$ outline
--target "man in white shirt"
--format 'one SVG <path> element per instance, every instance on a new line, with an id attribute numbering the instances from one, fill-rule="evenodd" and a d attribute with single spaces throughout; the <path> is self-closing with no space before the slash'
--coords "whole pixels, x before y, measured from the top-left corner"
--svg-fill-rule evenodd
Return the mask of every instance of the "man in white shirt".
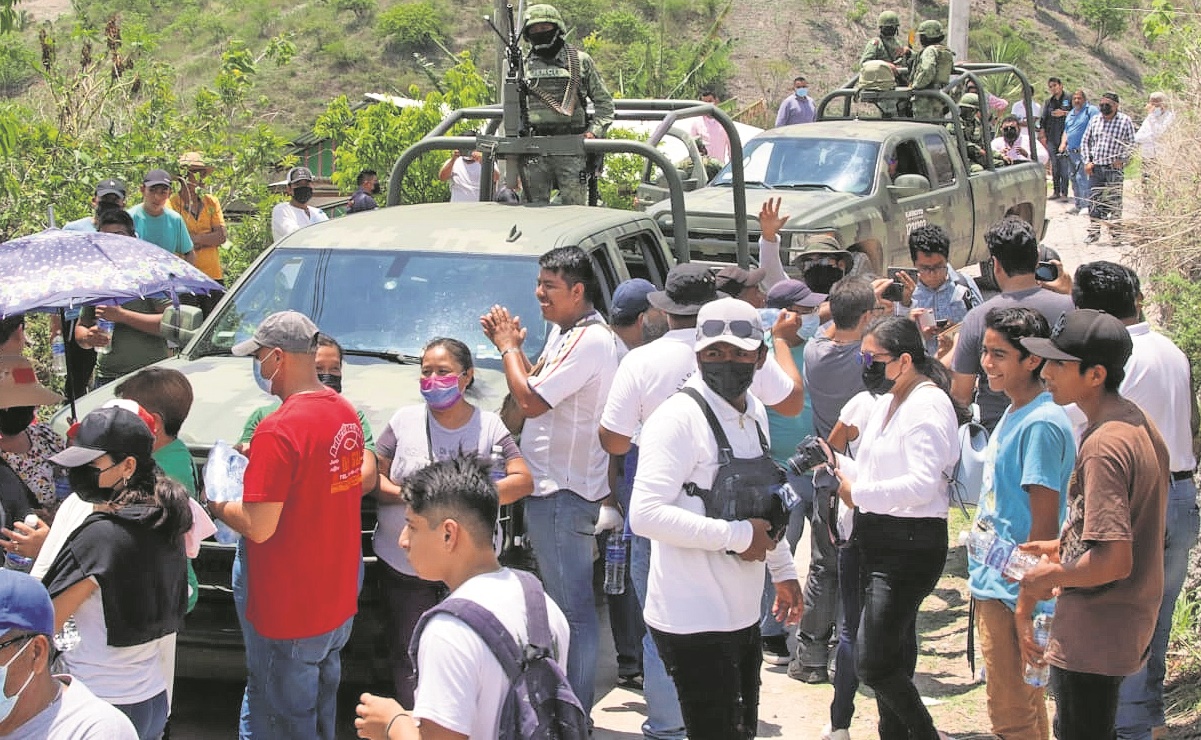
<path id="1" fill-rule="evenodd" d="M 718 299 L 715 275 L 703 264 L 687 263 L 674 266 L 667 276 L 664 290 L 648 294 L 649 304 L 667 315 L 669 330 L 663 337 L 630 351 L 621 362 L 608 395 L 600 422 L 599 435 L 603 448 L 612 455 L 626 455 L 625 476 L 631 484 L 637 467 L 639 430 L 651 413 L 683 386 L 698 371 L 694 346 L 697 314 L 704 305 Z M 647 719 L 642 727 L 645 736 L 654 740 L 676 740 L 685 736 L 678 698 L 651 636 L 643 639 L 644 696 L 647 704 Z M 783 416 L 794 416 L 803 410 L 804 394 L 799 372 L 786 347 L 777 346 L 777 353 L 790 369 L 769 358 L 755 377 L 751 391 Z M 639 600 L 645 605 L 652 549 L 647 537 L 635 536 L 631 539 L 630 576 Z M 800 317 L 789 314 L 773 330 L 773 341 L 785 342 L 784 337 L 797 332 Z"/>
<path id="2" fill-rule="evenodd" d="M 289 201 L 277 204 L 272 210 L 272 229 L 273 239 L 277 241 L 301 228 L 328 220 L 328 216 L 320 209 L 307 205 L 313 196 L 313 173 L 306 167 L 294 167 L 288 171 L 286 191 L 290 197 Z"/>
<path id="3" fill-rule="evenodd" d="M 472 601 L 490 611 L 522 648 L 529 643 L 531 633 L 522 584 L 516 572 L 500 566 L 492 545 L 499 505 L 496 490 L 483 466 L 474 456 L 464 455 L 433 463 L 408 477 L 405 482 L 406 524 L 399 541 L 420 578 L 444 582 L 451 592 L 448 598 Z M 502 709 L 511 684 L 502 666 L 479 633 L 462 620 L 448 614 L 435 614 L 418 627 L 414 640 L 418 681 L 411 715 L 396 701 L 363 693 L 355 722 L 359 738 L 498 738 Z M 554 602 L 543 594 L 550 630 L 552 659 L 563 667 L 569 644 L 568 622 Z"/>
<path id="4" fill-rule="evenodd" d="M 442 165 L 439 174 L 439 179 L 450 184 L 450 202 L 476 202 L 480 200 L 480 188 L 482 173 L 482 154 L 478 151 L 459 150 Z M 493 183 L 499 179 L 499 172 L 493 169 Z"/>
<path id="5" fill-rule="evenodd" d="M 554 324 L 536 368 L 521 350 L 525 332 L 519 319 L 499 305 L 480 318 L 484 332 L 501 354 L 510 394 L 525 416 L 520 448 L 534 478 L 535 491 L 525 502 L 526 525 L 546 590 L 565 613 L 572 631 L 568 678 L 585 709 L 590 711 L 599 638 L 599 624 L 592 584 L 593 534 L 602 500 L 609 495 L 608 458 L 595 433 L 618 362 L 618 340 L 594 307 L 592 297 L 598 294 L 596 277 L 588 254 L 576 246 L 555 248 L 539 258 L 540 269 L 535 295 L 541 306 L 543 318 Z"/>
<path id="6" fill-rule="evenodd" d="M 773 612 L 786 624 L 796 624 L 803 608 L 801 591 L 788 547 L 779 543 L 784 529 L 760 517 L 732 520 L 706 517 L 706 506 L 697 492 L 719 491 L 732 480 L 733 465 L 773 465 L 766 449 L 767 420 L 763 404 L 748 392 L 757 368 L 767 359 L 759 313 L 747 303 L 730 297 L 706 303 L 698 313 L 694 347 L 699 372 L 654 411 L 643 428 L 643 436 L 655 443 L 643 445 L 632 494 L 630 517 L 633 531 L 654 541 L 644 618 L 677 689 L 686 729 L 691 737 L 753 737 L 757 726 L 761 656 L 759 626 L 765 559 L 778 590 Z M 719 454 L 713 423 L 728 437 L 730 455 Z M 707 421 L 706 407 L 716 419 Z"/>
<path id="7" fill-rule="evenodd" d="M 1165 336 L 1151 329 L 1147 322 L 1140 320 L 1138 304 L 1141 297 L 1137 275 L 1127 267 L 1111 262 L 1099 261 L 1081 265 L 1074 275 L 1072 294 L 1076 307 L 1101 310 L 1121 320 L 1129 332 L 1134 347 L 1118 392 L 1139 406 L 1159 430 L 1168 448 L 1171 476 L 1166 516 L 1164 551 L 1164 590 L 1149 656 L 1142 668 L 1121 683 L 1117 720 L 1117 737 L 1123 740 L 1137 740 L 1157 734 L 1165 724 L 1163 694 L 1166 653 L 1173 612 L 1187 572 L 1190 551 L 1198 540 L 1199 515 L 1194 474 L 1197 464 L 1192 442 L 1199 426 L 1196 397 L 1191 391 L 1191 366 L 1185 354 Z"/>
<path id="8" fill-rule="evenodd" d="M 50 669 L 52 636 L 55 631 L 55 614 L 49 594 L 37 579 L 13 570 L 0 570 L 0 738 L 7 740 L 136 740 L 137 735 L 130 720 L 113 706 L 93 695 L 82 682 L 67 675 L 53 675 Z"/>

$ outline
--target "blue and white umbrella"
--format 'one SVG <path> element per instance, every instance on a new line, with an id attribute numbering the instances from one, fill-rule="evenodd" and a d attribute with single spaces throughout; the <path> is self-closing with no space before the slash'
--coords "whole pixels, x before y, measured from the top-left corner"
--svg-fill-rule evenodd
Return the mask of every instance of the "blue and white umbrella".
<path id="1" fill-rule="evenodd" d="M 180 294 L 204 294 L 225 289 L 201 271 L 176 255 L 152 243 L 118 234 L 49 229 L 0 244 L 0 318 L 33 311 L 54 311 L 75 309 L 81 306 L 116 305 L 139 298 L 158 297 L 173 298 Z"/>

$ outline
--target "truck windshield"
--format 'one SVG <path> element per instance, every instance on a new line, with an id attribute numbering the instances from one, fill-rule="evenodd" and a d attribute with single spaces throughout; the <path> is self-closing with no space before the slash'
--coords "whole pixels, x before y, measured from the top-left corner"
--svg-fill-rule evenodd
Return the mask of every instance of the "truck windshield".
<path id="1" fill-rule="evenodd" d="M 291 309 L 304 313 L 348 351 L 400 359 L 419 357 L 424 346 L 435 337 L 453 337 L 467 343 L 477 361 L 500 361 L 499 354 L 480 329 L 479 317 L 494 304 L 507 306 L 529 332 L 523 349 L 532 356 L 538 356 L 548 331 L 533 293 L 538 272 L 537 257 L 457 253 L 334 249 L 328 250 L 280 248 L 265 259 L 205 326 L 204 333 L 192 352 L 196 356 L 229 354 L 231 346 L 251 336 L 262 319 L 275 312 Z"/>
<path id="2" fill-rule="evenodd" d="M 749 188 L 754 185 L 778 189 L 798 189 L 827 190 L 864 195 L 871 191 L 876 179 L 879 143 L 857 140 L 760 136 L 747 142 L 744 153 L 744 173 Z M 727 165 L 712 181 L 713 185 L 732 186 L 731 166 Z"/>

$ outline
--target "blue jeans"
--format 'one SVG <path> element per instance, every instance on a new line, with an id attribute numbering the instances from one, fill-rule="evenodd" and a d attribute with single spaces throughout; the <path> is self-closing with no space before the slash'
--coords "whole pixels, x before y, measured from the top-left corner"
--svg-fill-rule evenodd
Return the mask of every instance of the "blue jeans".
<path id="1" fill-rule="evenodd" d="M 1072 187 L 1075 197 L 1074 205 L 1081 211 L 1087 211 L 1090 200 L 1090 180 L 1084 169 L 1083 159 L 1079 149 L 1069 149 L 1070 175 Z"/>
<path id="2" fill-rule="evenodd" d="M 236 553 L 231 572 L 231 585 L 235 607 L 245 644 L 249 639 L 250 625 L 246 618 L 247 599 L 245 538 L 238 538 L 236 548 Z M 250 723 L 251 683 L 247 681 L 240 710 L 239 725 L 239 740 L 251 740 L 254 736 Z"/>
<path id="3" fill-rule="evenodd" d="M 140 740 L 157 740 L 162 734 L 167 722 L 169 708 L 166 690 L 156 696 L 138 703 L 126 705 L 113 705 L 121 712 L 130 719 Z"/>
<path id="4" fill-rule="evenodd" d="M 835 659 L 835 671 L 832 679 L 834 694 L 830 709 L 831 729 L 849 729 L 854 712 L 854 700 L 859 684 L 856 668 L 856 642 L 861 616 L 860 604 L 862 592 L 860 584 L 859 557 L 857 548 L 852 545 L 839 548 L 837 554 L 840 594 L 843 607 L 838 629 L 839 637 Z"/>
<path id="5" fill-rule="evenodd" d="M 546 592 L 565 614 L 570 630 L 570 641 L 568 657 L 568 681 L 586 712 L 591 712 L 594 696 L 594 679 L 599 643 L 599 624 L 593 587 L 593 532 L 599 513 L 600 503 L 587 501 L 570 490 L 560 490 L 547 496 L 535 496 L 525 499 L 526 526 Z"/>
<path id="6" fill-rule="evenodd" d="M 1152 728 L 1164 725 L 1163 683 L 1166 671 L 1165 660 L 1174 608 L 1186 576 L 1190 550 L 1197 541 L 1201 520 L 1201 513 L 1198 508 L 1196 483 L 1191 479 L 1171 482 L 1166 515 L 1164 554 L 1164 591 L 1147 663 L 1136 673 L 1124 679 L 1120 688 L 1116 724 L 1118 737 L 1124 740 L 1149 740 Z"/>
<path id="7" fill-rule="evenodd" d="M 797 476 L 790 471 L 787 475 L 789 483 L 802 500 L 791 512 L 785 535 L 791 553 L 795 555 L 797 544 L 803 533 L 806 518 L 810 515 L 814 495 L 811 475 Z M 765 575 L 765 585 L 761 605 L 762 618 L 760 624 L 761 637 L 777 637 L 785 635 L 786 630 L 783 624 L 777 620 L 772 612 L 775 598 L 775 587 L 771 580 L 771 575 L 769 571 Z"/>
<path id="8" fill-rule="evenodd" d="M 666 670 L 653 637 L 648 629 L 643 639 L 644 698 L 647 706 L 647 717 L 642 726 L 643 735 L 650 740 L 682 740 L 687 735 L 675 685 Z M 635 536 L 631 541 L 630 572 L 640 604 L 645 605 L 649 576 L 651 543 L 647 538 Z"/>

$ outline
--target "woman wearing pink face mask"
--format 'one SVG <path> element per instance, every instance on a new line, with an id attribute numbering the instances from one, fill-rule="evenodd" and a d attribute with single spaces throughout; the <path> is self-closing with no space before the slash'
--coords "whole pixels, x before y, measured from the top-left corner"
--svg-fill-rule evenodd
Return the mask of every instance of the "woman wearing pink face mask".
<path id="1" fill-rule="evenodd" d="M 462 451 L 474 451 L 487 460 L 495 446 L 501 447 L 505 461 L 505 475 L 496 482 L 501 505 L 512 503 L 533 492 L 533 481 L 516 443 L 496 413 L 478 409 L 466 400 L 475 376 L 470 348 L 457 339 L 437 338 L 428 343 L 422 354 L 420 388 L 425 403 L 401 407 L 393 416 L 375 444 L 379 470 L 378 501 L 378 523 L 373 537 L 374 549 L 382 562 L 379 587 L 383 596 L 396 697 L 403 707 L 412 709 L 415 684 L 414 668 L 408 656 L 408 643 L 419 616 L 441 599 L 445 592 L 443 585 L 418 578 L 398 540 L 405 523 L 406 507 L 401 498 L 403 479 L 431 462 L 448 458 Z"/>

